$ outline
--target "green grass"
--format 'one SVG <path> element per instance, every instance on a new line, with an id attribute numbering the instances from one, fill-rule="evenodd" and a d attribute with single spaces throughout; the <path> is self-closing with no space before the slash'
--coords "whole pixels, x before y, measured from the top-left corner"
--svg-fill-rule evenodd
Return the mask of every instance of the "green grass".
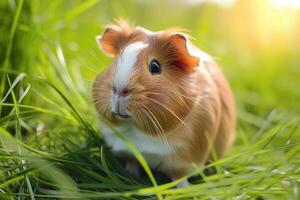
<path id="1" fill-rule="evenodd" d="M 52 1 L 34 0 L 29 1 L 1 0 L 0 5 L 0 111 L 0 199 L 173 199 L 300 199 L 300 193 L 300 36 L 300 10 L 274 8 L 266 5 L 261 1 L 239 1 L 234 7 L 226 8 L 210 4 L 191 6 L 158 1 L 76 0 L 56 0 Z M 91 98 L 91 86 L 95 76 L 107 66 L 110 60 L 99 51 L 94 37 L 103 31 L 103 25 L 121 17 L 153 30 L 159 30 L 174 26 L 180 26 L 190 30 L 196 45 L 213 55 L 221 66 L 233 89 L 236 100 L 238 115 L 237 138 L 233 147 L 223 159 L 211 163 L 205 168 L 214 167 L 218 170 L 214 175 L 206 176 L 203 172 L 204 168 L 195 169 L 194 175 L 203 177 L 193 179 L 193 185 L 180 189 L 175 189 L 176 182 L 171 182 L 164 176 L 151 171 L 138 151 L 129 142 L 128 144 L 147 172 L 142 179 L 133 178 L 124 169 L 124 161 L 115 157 L 104 144 L 101 135 L 101 129 L 97 124 L 97 116 Z M 121 137 L 123 133 L 116 133 Z"/>

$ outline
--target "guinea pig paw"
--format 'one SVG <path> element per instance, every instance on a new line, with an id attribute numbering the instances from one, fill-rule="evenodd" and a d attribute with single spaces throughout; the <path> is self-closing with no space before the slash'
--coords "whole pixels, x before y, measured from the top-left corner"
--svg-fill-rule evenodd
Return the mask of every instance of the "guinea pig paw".
<path id="1" fill-rule="evenodd" d="M 188 185 L 192 185 L 187 181 L 189 180 L 185 180 L 181 182 L 177 185 L 176 184 L 176 188 L 184 188 L 190 186 Z"/>
<path id="2" fill-rule="evenodd" d="M 127 171 L 133 176 L 136 178 L 140 178 L 141 176 L 141 169 L 140 164 L 136 161 L 127 161 L 126 164 L 126 168 L 125 166 L 126 171 Z"/>

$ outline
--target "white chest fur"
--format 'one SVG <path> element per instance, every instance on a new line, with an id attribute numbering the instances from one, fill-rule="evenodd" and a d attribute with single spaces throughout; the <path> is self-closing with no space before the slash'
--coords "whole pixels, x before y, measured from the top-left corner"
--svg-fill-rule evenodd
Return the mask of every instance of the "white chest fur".
<path id="1" fill-rule="evenodd" d="M 146 134 L 137 129 L 131 122 L 127 122 L 115 128 L 129 140 L 139 151 L 143 155 L 150 167 L 157 167 L 167 156 L 172 155 L 175 151 L 181 144 L 168 144 L 164 141 L 158 137 L 153 137 Z M 101 124 L 101 127 L 105 141 L 111 148 L 113 152 L 123 152 L 127 153 L 132 154 L 131 150 L 128 147 L 110 128 L 103 124 Z"/>

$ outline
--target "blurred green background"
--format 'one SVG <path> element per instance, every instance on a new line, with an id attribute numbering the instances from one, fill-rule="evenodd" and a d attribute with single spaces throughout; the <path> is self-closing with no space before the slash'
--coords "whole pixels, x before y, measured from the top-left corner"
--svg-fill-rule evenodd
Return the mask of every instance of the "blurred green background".
<path id="1" fill-rule="evenodd" d="M 222 185 L 207 195 L 207 187 L 215 188 L 208 183 L 198 184 L 194 188 L 178 194 L 171 189 L 161 188 L 159 194 L 164 194 L 171 199 L 194 198 L 202 198 L 205 193 L 208 197 L 245 198 L 299 198 L 300 134 L 299 122 L 300 102 L 300 2 L 295 0 L 227 0 L 223 1 L 179 0 L 154 1 L 130 0 L 54 0 L 50 1 L 36 0 L 0 0 L 0 95 L 1 105 L 0 122 L 2 138 L 0 147 L 0 193 L 9 198 L 20 197 L 33 199 L 35 194 L 50 198 L 60 197 L 57 191 L 78 195 L 83 198 L 91 198 L 90 194 L 98 198 L 120 197 L 129 199 L 150 198 L 161 198 L 136 189 L 152 186 L 146 178 L 140 183 L 128 176 L 122 177 L 122 163 L 111 157 L 109 151 L 102 148 L 101 131 L 97 125 L 96 115 L 91 98 L 91 86 L 94 79 L 112 60 L 101 53 L 95 41 L 95 36 L 102 33 L 105 25 L 117 19 L 123 18 L 134 24 L 156 31 L 172 27 L 181 27 L 189 30 L 194 44 L 210 54 L 217 60 L 227 77 L 235 95 L 238 113 L 237 141 L 228 155 L 229 163 L 215 163 L 222 169 L 233 169 L 234 181 L 229 183 L 236 186 L 229 191 L 226 174 L 220 172 L 211 180 Z M 51 162 L 53 173 L 65 177 L 66 182 L 40 169 Z M 242 158 L 234 159 L 241 151 L 245 153 Z M 275 170 L 282 172 L 266 179 Z M 71 192 L 64 186 L 73 187 Z M 85 166 L 76 166 L 83 162 Z"/>

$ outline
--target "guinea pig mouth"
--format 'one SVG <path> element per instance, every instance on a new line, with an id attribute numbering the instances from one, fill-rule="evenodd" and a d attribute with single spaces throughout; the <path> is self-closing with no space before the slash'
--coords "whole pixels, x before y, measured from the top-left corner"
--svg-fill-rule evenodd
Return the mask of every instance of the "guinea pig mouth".
<path id="1" fill-rule="evenodd" d="M 130 116 L 127 110 L 127 101 L 122 97 L 118 97 L 117 95 L 116 99 L 114 99 L 112 103 L 113 103 L 112 113 L 118 117 L 123 119 L 127 118 L 131 117 Z"/>
<path id="2" fill-rule="evenodd" d="M 120 118 L 125 119 L 131 117 L 127 114 L 122 114 L 118 112 L 118 113 L 113 112 L 113 114 L 119 117 Z"/>

